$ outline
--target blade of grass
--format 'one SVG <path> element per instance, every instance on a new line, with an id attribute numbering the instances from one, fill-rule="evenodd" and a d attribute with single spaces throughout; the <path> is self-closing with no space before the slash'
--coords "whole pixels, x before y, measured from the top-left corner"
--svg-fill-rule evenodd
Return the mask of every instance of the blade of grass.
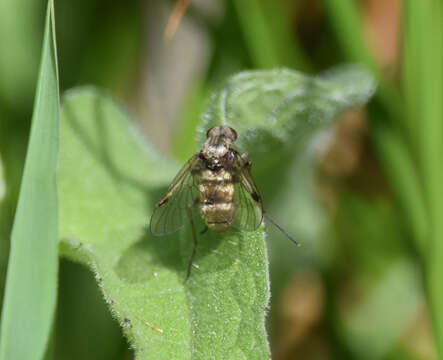
<path id="1" fill-rule="evenodd" d="M 372 137 L 379 154 L 383 154 L 380 158 L 382 164 L 385 169 L 389 169 L 387 175 L 400 204 L 405 211 L 407 220 L 420 255 L 424 258 L 428 250 L 425 241 L 428 235 L 429 226 L 427 210 L 421 184 L 418 175 L 418 170 L 406 145 L 398 134 L 384 126 L 375 126 L 372 133 Z"/>
<path id="2" fill-rule="evenodd" d="M 376 77 L 379 84 L 379 89 L 376 95 L 386 109 L 393 120 L 399 122 L 402 118 L 401 101 L 397 90 L 388 80 L 384 78 L 382 73 L 367 47 L 363 31 L 362 21 L 360 11 L 357 2 L 350 0 L 322 0 L 325 6 L 333 28 L 341 45 L 343 51 L 346 56 L 348 61 L 358 62 L 364 64 L 369 67 Z"/>
<path id="3" fill-rule="evenodd" d="M 250 55 L 255 67 L 262 68 L 269 68 L 277 66 L 285 66 L 294 67 L 300 70 L 309 70 L 310 67 L 302 51 L 290 36 L 290 29 L 288 5 L 278 1 L 265 2 L 253 0 L 235 0 L 233 3 L 236 9 Z"/>
<path id="4" fill-rule="evenodd" d="M 18 204 L 11 237 L 11 245 L 4 304 L 2 311 L 0 360 L 26 359 L 30 360 L 43 358 L 50 334 L 56 302 L 58 259 L 57 255 L 58 243 L 57 239 L 58 227 L 56 172 L 58 150 L 59 96 L 54 24 L 54 9 L 52 0 L 48 4 L 41 62 L 32 122 L 30 138 Z"/>
<path id="5" fill-rule="evenodd" d="M 0 308 L 3 304 L 4 288 L 6 275 L 8 244 L 5 240 L 6 240 L 6 233 L 10 234 L 7 229 L 9 222 L 8 223 L 9 218 L 7 214 L 7 208 L 5 195 L 6 193 L 6 179 L 4 178 L 3 165 L 1 157 L 0 158 Z M 1 312 L 0 314 L 0 321 L 1 319 Z"/>
<path id="6" fill-rule="evenodd" d="M 423 44 L 420 40 L 422 36 L 423 7 L 420 2 L 410 1 L 404 1 L 404 17 L 403 56 L 402 78 L 404 98 L 407 116 L 405 118 L 407 129 L 413 145 L 416 150 L 418 141 L 416 135 L 419 130 L 417 120 L 420 114 L 417 104 L 422 95 L 419 79 L 421 75 L 422 64 L 420 63 L 421 57 L 420 55 Z"/>
<path id="7" fill-rule="evenodd" d="M 353 61 L 361 62 L 369 66 L 373 71 L 376 70 L 376 66 L 366 47 L 362 32 L 362 22 L 357 3 L 352 0 L 324 0 L 323 2 L 327 9 L 327 12 L 334 29 L 341 43 L 342 48 L 346 56 Z"/>
<path id="8" fill-rule="evenodd" d="M 443 61 L 443 24 L 442 3 L 437 0 L 428 0 L 419 2 L 410 1 L 406 2 L 406 34 L 413 37 L 406 41 L 405 56 L 407 64 L 405 78 L 410 81 L 405 82 L 408 105 L 413 111 L 409 123 L 415 122 L 414 128 L 419 130 L 415 133 L 423 181 L 426 192 L 426 202 L 429 212 L 430 231 L 429 238 L 429 250 L 426 267 L 427 286 L 436 343 L 439 355 L 443 354 L 443 291 L 441 276 L 443 272 L 443 224 L 441 220 L 443 216 L 443 167 L 441 163 L 441 157 L 443 153 L 443 106 L 441 100 L 443 96 L 443 69 L 441 65 Z M 415 16 L 419 18 L 415 21 L 410 21 Z M 410 96 L 418 92 L 419 96 Z"/>
<path id="9" fill-rule="evenodd" d="M 203 80 L 197 80 L 195 84 L 192 88 L 189 95 L 188 100 L 184 102 L 183 110 L 181 112 L 182 116 L 177 129 L 175 132 L 174 153 L 177 159 L 184 162 L 192 156 L 197 151 L 197 146 L 195 140 L 196 129 L 200 123 L 200 115 L 203 111 L 206 104 L 206 100 L 209 96 L 210 93 L 209 86 L 205 84 Z"/>
<path id="10" fill-rule="evenodd" d="M 42 25 L 37 14 L 43 9 L 43 2 L 39 1 L 13 0 L 4 0 L 0 2 L 0 43 L 3 49 L 0 53 L 0 97 L 9 105 L 19 107 L 24 105 L 32 99 L 33 84 L 35 84 L 38 65 L 39 44 L 41 40 L 41 33 Z"/>
<path id="11" fill-rule="evenodd" d="M 324 0 L 332 23 L 346 55 L 355 61 L 362 62 L 372 68 L 379 81 L 379 90 L 376 95 L 389 115 L 384 120 L 391 121 L 393 128 L 389 131 L 385 126 L 382 130 L 375 122 L 372 128 L 372 137 L 378 150 L 386 171 L 396 189 L 409 190 L 407 191 L 396 191 L 400 202 L 410 218 L 412 227 L 413 236 L 421 236 L 416 241 L 421 252 L 425 249 L 424 239 L 426 232 L 426 212 L 420 180 L 417 176 L 414 160 L 407 146 L 413 145 L 414 141 L 411 137 L 411 126 L 405 122 L 405 112 L 402 108 L 404 103 L 396 89 L 383 76 L 378 66 L 372 58 L 365 45 L 365 40 L 362 30 L 362 23 L 358 6 L 355 2 L 348 0 L 340 0 L 336 1 Z M 412 97 L 416 97 L 417 90 L 415 86 L 410 92 Z M 413 25 L 421 24 L 421 21 L 414 20 Z M 414 44 L 414 52 L 419 44 Z M 414 15 L 420 9 L 414 9 Z M 392 140 L 393 143 L 386 142 L 387 139 Z M 410 31 L 415 34 L 420 30 Z M 404 141 L 402 134 L 407 141 Z M 395 133 L 396 129 L 400 132 Z M 409 176 L 404 177 L 405 173 Z"/>
<path id="12" fill-rule="evenodd" d="M 4 177 L 3 170 L 2 159 L 0 155 L 0 202 L 2 201 L 5 195 L 6 191 L 6 185 Z"/>

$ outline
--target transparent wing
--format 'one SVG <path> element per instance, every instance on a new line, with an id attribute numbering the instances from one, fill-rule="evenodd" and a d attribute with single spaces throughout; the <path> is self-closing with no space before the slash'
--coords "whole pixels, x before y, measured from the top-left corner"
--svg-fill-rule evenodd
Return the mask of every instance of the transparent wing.
<path id="1" fill-rule="evenodd" d="M 157 204 L 155 209 L 151 217 L 150 226 L 151 233 L 158 236 L 172 233 L 183 227 L 186 221 L 189 221 L 189 216 L 197 214 L 198 208 L 198 193 L 199 195 L 198 185 L 200 181 L 199 161 L 198 157 L 194 156 L 187 162 L 175 177 L 168 190 L 161 200 Z"/>
<path id="2" fill-rule="evenodd" d="M 236 211 L 235 214 L 233 226 L 234 227 L 240 230 L 249 231 L 255 231 L 260 225 L 263 218 L 263 211 L 261 198 L 257 188 L 250 174 L 250 165 L 242 159 L 241 166 L 237 171 L 237 177 L 238 181 L 234 184 L 234 198 Z"/>

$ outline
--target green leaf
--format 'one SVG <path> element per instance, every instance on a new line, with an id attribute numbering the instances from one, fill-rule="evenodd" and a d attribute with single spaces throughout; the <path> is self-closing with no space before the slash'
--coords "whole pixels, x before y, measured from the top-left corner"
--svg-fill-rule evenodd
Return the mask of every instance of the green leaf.
<path id="1" fill-rule="evenodd" d="M 179 168 L 157 154 L 130 122 L 129 117 L 108 95 L 93 88 L 81 88 L 67 93 L 62 109 L 61 150 L 59 173 L 61 251 L 69 258 L 87 265 L 94 272 L 106 300 L 140 359 L 176 358 L 185 359 L 231 358 L 238 359 L 265 359 L 270 357 L 264 325 L 264 318 L 269 296 L 268 270 L 263 228 L 253 232 L 231 231 L 223 235 L 208 232 L 200 235 L 195 266 L 188 282 L 184 282 L 185 272 L 192 250 L 193 242 L 189 225 L 175 234 L 163 237 L 152 237 L 147 224 L 156 203 Z M 323 124 L 328 124 L 338 112 L 366 101 L 375 89 L 374 81 L 366 71 L 357 67 L 346 67 L 328 73 L 316 79 L 288 70 L 242 73 L 229 80 L 227 86 L 214 96 L 211 107 L 205 116 L 204 128 L 225 123 L 232 125 L 240 134 L 240 145 L 250 145 L 252 151 L 259 150 L 259 135 L 289 145 L 299 130 L 314 129 Z M 197 230 L 203 229 L 202 219 L 197 219 Z"/>
<path id="2" fill-rule="evenodd" d="M 240 150 L 252 153 L 266 153 L 270 151 L 276 152 L 279 147 L 286 146 L 291 148 L 298 143 L 300 139 L 326 125 L 331 124 L 334 117 L 345 110 L 366 103 L 375 91 L 376 85 L 374 78 L 365 68 L 355 65 L 347 65 L 335 68 L 317 77 L 308 76 L 296 71 L 285 69 L 280 69 L 261 71 L 246 71 L 229 78 L 224 87 L 212 96 L 200 133 L 200 142 L 203 142 L 207 129 L 216 125 L 229 125 L 242 135 L 236 143 Z"/>
<path id="3" fill-rule="evenodd" d="M 59 173 L 61 249 L 64 254 L 73 260 L 88 265 L 94 272 L 112 312 L 121 324 L 139 359 L 206 359 L 210 358 L 261 359 L 270 358 L 264 326 L 264 316 L 269 294 L 267 264 L 263 230 L 250 233 L 230 232 L 224 236 L 209 232 L 201 236 L 194 269 L 188 282 L 184 282 L 185 270 L 191 254 L 193 243 L 189 227 L 166 237 L 152 237 L 147 226 L 154 205 L 178 169 L 156 153 L 132 126 L 127 114 L 116 105 L 109 96 L 91 88 L 73 90 L 66 95 L 62 109 L 61 150 Z M 163 330 L 161 332 L 148 326 L 146 322 Z"/>
<path id="4" fill-rule="evenodd" d="M 53 3 L 49 0 L 48 5 L 39 77 L 33 114 L 30 138 L 18 204 L 11 237 L 11 245 L 4 302 L 2 311 L 0 359 L 43 359 L 51 328 L 56 302 L 58 259 L 57 255 L 58 241 L 58 225 L 56 171 L 58 151 L 59 104 L 58 77 L 54 25 Z"/>

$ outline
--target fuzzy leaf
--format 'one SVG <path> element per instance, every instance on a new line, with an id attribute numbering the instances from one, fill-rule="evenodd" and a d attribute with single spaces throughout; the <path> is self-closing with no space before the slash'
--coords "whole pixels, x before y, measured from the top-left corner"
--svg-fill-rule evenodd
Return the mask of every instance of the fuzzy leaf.
<path id="1" fill-rule="evenodd" d="M 200 134 L 200 141 L 203 141 L 206 130 L 215 125 L 228 125 L 236 129 L 241 136 L 238 141 L 238 147 L 244 151 L 265 153 L 270 151 L 274 151 L 281 146 L 293 146 L 301 138 L 322 126 L 329 125 L 336 115 L 350 108 L 365 104 L 375 91 L 376 83 L 372 75 L 362 67 L 355 65 L 345 65 L 333 69 L 317 77 L 308 76 L 302 73 L 287 69 L 242 72 L 230 78 L 222 89 L 215 93 L 211 99 L 208 110 L 204 116 Z"/>
<path id="2" fill-rule="evenodd" d="M 94 272 L 111 310 L 120 322 L 139 359 L 175 358 L 180 359 L 266 359 L 270 357 L 264 325 L 264 318 L 269 296 L 268 269 L 263 227 L 254 232 L 231 231 L 221 236 L 210 231 L 199 236 L 199 246 L 191 278 L 185 284 L 184 277 L 193 242 L 189 226 L 179 232 L 163 237 L 153 237 L 147 227 L 155 202 L 159 200 L 178 168 L 158 155 L 131 125 L 127 115 L 105 94 L 91 88 L 72 90 L 65 98 L 62 114 L 60 175 L 59 179 L 62 252 L 70 258 L 88 265 Z M 276 154 L 280 146 L 291 148 L 297 137 L 330 122 L 336 114 L 350 107 L 364 103 L 374 91 L 374 81 L 368 73 L 358 67 L 345 67 L 318 78 L 312 78 L 290 70 L 247 72 L 235 76 L 214 96 L 201 128 L 205 132 L 211 126 L 225 124 L 233 126 L 239 133 L 239 149 L 262 152 L 271 147 Z M 197 230 L 203 229 L 202 220 L 197 219 Z M 275 159 L 274 155 L 267 155 L 268 160 Z"/>
<path id="3" fill-rule="evenodd" d="M 61 151 L 59 181 L 62 252 L 71 259 L 88 265 L 94 272 L 112 312 L 121 324 L 128 339 L 135 348 L 137 359 L 198 359 L 221 358 L 244 359 L 267 359 L 269 354 L 264 325 L 264 317 L 269 291 L 266 254 L 263 229 L 252 233 L 232 232 L 222 236 L 209 231 L 201 237 L 194 269 L 188 282 L 184 283 L 185 271 L 193 245 L 189 227 L 166 237 L 152 237 L 147 226 L 154 205 L 172 178 L 177 168 L 160 157 L 134 129 L 125 113 L 106 95 L 94 89 L 88 88 L 69 92 L 65 97 L 62 110 Z M 156 327 L 151 328 L 146 322 Z"/>

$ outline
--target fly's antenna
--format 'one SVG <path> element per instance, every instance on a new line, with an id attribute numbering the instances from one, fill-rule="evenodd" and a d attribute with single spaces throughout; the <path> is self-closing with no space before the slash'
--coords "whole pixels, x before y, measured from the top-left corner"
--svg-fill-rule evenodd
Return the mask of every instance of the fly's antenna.
<path id="1" fill-rule="evenodd" d="M 300 243 L 298 242 L 290 235 L 275 221 L 270 217 L 268 213 L 264 212 L 264 216 L 275 226 L 290 240 L 297 246 L 300 246 Z"/>

